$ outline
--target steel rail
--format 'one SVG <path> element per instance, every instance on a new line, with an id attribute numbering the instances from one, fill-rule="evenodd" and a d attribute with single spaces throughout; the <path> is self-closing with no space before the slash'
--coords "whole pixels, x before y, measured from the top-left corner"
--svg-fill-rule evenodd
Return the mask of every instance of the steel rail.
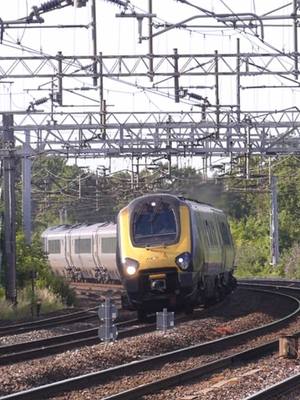
<path id="1" fill-rule="evenodd" d="M 276 290 L 291 292 L 300 296 L 300 285 L 297 285 L 291 286 L 288 284 L 284 284 L 282 285 L 280 281 L 279 284 L 275 283 L 254 283 L 238 282 L 238 287 L 243 288 L 248 288 L 250 289 L 255 287 L 256 288 Z"/>
<path id="2" fill-rule="evenodd" d="M 93 328 L 91 329 L 85 330 L 64 335 L 56 336 L 51 338 L 5 346 L 0 347 L 0 366 L 16 363 L 22 361 L 45 357 L 72 349 L 81 347 L 94 345 L 100 342 L 98 335 L 98 328 Z M 155 324 L 149 324 L 147 325 L 124 329 L 118 332 L 118 337 L 120 339 L 135 336 L 155 330 Z M 121 327 L 127 327 L 138 322 L 136 320 L 133 320 L 116 323 L 116 326 Z"/>
<path id="3" fill-rule="evenodd" d="M 209 351 L 219 351 L 224 349 L 224 345 L 236 345 L 237 341 L 243 339 L 249 339 L 259 334 L 265 333 L 284 324 L 294 318 L 300 311 L 300 303 L 299 299 L 289 295 L 257 289 L 258 290 L 250 289 L 253 291 L 275 294 L 290 299 L 296 306 L 293 312 L 286 316 L 277 320 L 257 328 L 254 328 L 215 340 L 191 346 L 141 360 L 128 363 L 104 370 L 78 376 L 27 390 L 0 397 L 0 400 L 31 400 L 52 397 L 60 393 L 70 391 L 77 390 L 92 386 L 101 384 L 106 381 L 119 375 L 127 373 L 133 374 L 158 365 L 185 358 L 202 354 Z M 279 342 L 275 341 L 252 349 L 246 352 L 238 353 L 234 355 L 232 360 L 239 360 L 243 353 L 248 358 L 254 354 L 260 355 L 263 349 L 270 351 L 275 349 Z M 203 370 L 198 370 L 199 374 L 210 372 L 215 368 L 219 369 L 232 363 L 227 356 L 226 359 L 221 360 L 202 366 Z M 159 382 L 155 381 L 155 385 L 151 385 L 149 393 L 152 393 Z M 172 384 L 179 383 L 177 374 L 173 379 Z M 127 398 L 136 398 L 136 395 L 131 392 Z M 170 380 L 169 383 L 162 383 L 160 384 L 170 386 Z M 196 372 L 190 372 L 192 378 Z M 188 373 L 185 379 L 190 379 Z M 142 390 L 140 387 L 135 390 Z"/>
<path id="4" fill-rule="evenodd" d="M 266 400 L 270 399 L 274 400 L 277 396 L 278 400 L 280 396 L 284 394 L 289 393 L 296 389 L 300 387 L 300 374 L 296 374 L 291 377 L 284 380 L 258 392 L 245 398 L 244 400 Z"/>
<path id="5" fill-rule="evenodd" d="M 177 386 L 195 378 L 199 378 L 207 374 L 215 373 L 222 369 L 233 367 L 235 364 L 251 360 L 276 350 L 276 345 L 278 348 L 278 342 L 274 341 L 245 351 L 236 353 L 232 355 L 185 371 L 174 374 L 166 378 L 164 378 L 115 394 L 102 398 L 102 400 L 132 400 L 142 396 L 156 393 L 162 390 Z"/>
<path id="6" fill-rule="evenodd" d="M 296 287 L 300 288 L 300 280 L 295 280 L 277 279 L 273 279 L 261 278 L 257 279 L 243 278 L 245 279 L 240 279 L 239 278 L 238 283 L 245 284 L 243 283 L 251 284 L 255 284 L 255 286 L 260 285 L 279 286 Z"/>
<path id="7" fill-rule="evenodd" d="M 84 346 L 90 346 L 95 344 L 99 344 L 98 331 L 98 327 L 97 327 L 48 338 L 8 345 L 0 346 L 0 366 L 16 363 L 22 361 L 45 357 L 72 349 Z M 139 326 L 133 329 L 124 330 L 119 332 L 118 339 L 135 336 L 156 330 L 156 325 L 153 323 L 145 326 Z M 137 319 L 134 319 L 115 323 L 115 325 L 122 328 L 139 323 Z M 191 318 L 188 316 L 180 316 L 176 318 L 176 322 L 183 322 Z M 199 310 L 194 313 L 194 316 L 199 317 Z M 218 306 L 221 303 L 217 303 Z"/>
<path id="8" fill-rule="evenodd" d="M 76 312 L 57 316 L 43 319 L 36 321 L 31 321 L 27 322 L 8 325 L 0 327 L 0 336 L 11 334 L 17 334 L 27 332 L 33 330 L 37 330 L 45 328 L 54 327 L 59 325 L 91 319 L 96 317 L 96 312 L 94 315 L 90 313 L 96 311 L 97 307 L 93 307 L 91 308 Z"/>

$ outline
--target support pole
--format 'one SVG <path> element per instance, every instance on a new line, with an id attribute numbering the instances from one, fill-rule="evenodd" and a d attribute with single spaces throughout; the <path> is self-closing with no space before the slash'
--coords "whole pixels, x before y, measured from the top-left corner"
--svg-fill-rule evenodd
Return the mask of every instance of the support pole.
<path id="1" fill-rule="evenodd" d="M 240 67 L 241 63 L 240 56 L 240 40 L 238 37 L 237 42 L 237 57 L 236 72 L 237 70 L 236 78 L 237 76 L 236 85 L 236 89 L 237 109 L 237 128 L 239 134 L 240 132 L 240 126 L 241 116 L 240 118 L 241 112 L 241 94 L 240 75 Z"/>
<path id="2" fill-rule="evenodd" d="M 102 127 L 101 128 L 101 137 L 104 141 L 106 138 L 106 127 L 105 129 L 106 121 L 106 100 L 104 100 L 104 90 L 103 69 L 103 55 L 101 51 L 99 54 L 99 81 L 100 79 L 99 85 L 100 105 L 100 123 Z"/>
<path id="3" fill-rule="evenodd" d="M 92 0 L 91 4 L 92 24 L 92 32 L 93 52 L 94 59 L 93 66 L 93 85 L 95 88 L 98 84 L 97 67 L 97 29 L 96 10 L 96 0 Z"/>
<path id="4" fill-rule="evenodd" d="M 60 50 L 57 55 L 58 61 L 58 99 L 58 103 L 61 107 L 63 104 L 63 77 L 62 58 L 62 53 Z"/>
<path id="5" fill-rule="evenodd" d="M 25 133 L 25 142 L 23 145 L 23 161 L 22 165 L 23 185 L 22 195 L 23 207 L 23 227 L 25 239 L 25 243 L 28 245 L 31 245 L 31 234 L 32 230 L 31 221 L 32 214 L 31 203 L 31 160 L 29 156 L 30 144 L 30 131 L 26 130 Z"/>
<path id="6" fill-rule="evenodd" d="M 103 127 L 101 129 L 101 139 L 105 140 L 106 138 L 106 112 L 107 114 L 106 100 L 103 100 L 101 103 L 100 121 L 100 122 Z"/>
<path id="7" fill-rule="evenodd" d="M 131 189 L 133 192 L 135 188 L 135 184 L 134 169 L 134 157 L 132 154 L 131 161 Z"/>
<path id="8" fill-rule="evenodd" d="M 277 265 L 279 261 L 279 245 L 278 222 L 278 215 L 277 192 L 277 177 L 276 177 L 272 175 L 271 178 L 271 229 L 270 233 L 271 241 L 271 262 L 273 266 Z"/>
<path id="9" fill-rule="evenodd" d="M 64 223 L 67 224 L 68 222 L 68 213 L 66 205 L 64 208 Z"/>
<path id="10" fill-rule="evenodd" d="M 81 199 L 82 197 L 82 179 L 83 175 L 84 174 L 80 173 L 78 179 L 78 199 Z"/>
<path id="11" fill-rule="evenodd" d="M 216 122 L 217 126 L 216 133 L 216 138 L 219 138 L 220 126 L 220 105 L 219 86 L 219 61 L 218 52 L 216 49 L 215 54 L 215 92 L 216 112 Z"/>
<path id="12" fill-rule="evenodd" d="M 246 179 L 250 179 L 250 166 L 251 148 L 251 129 L 250 125 L 246 127 L 246 148 L 245 167 L 245 171 Z"/>
<path id="13" fill-rule="evenodd" d="M 149 20 L 149 27 L 148 31 L 149 41 L 149 77 L 151 82 L 153 82 L 153 77 L 154 73 L 153 68 L 153 39 L 152 34 L 153 36 L 153 31 L 152 20 L 153 22 L 152 15 L 152 0 L 148 0 L 148 4 Z"/>
<path id="14" fill-rule="evenodd" d="M 298 5 L 298 0 L 293 0 L 293 16 L 294 20 L 293 23 L 294 43 L 294 58 L 295 56 L 294 65 L 294 70 L 295 68 L 294 74 L 296 79 L 298 79 L 298 31 L 297 33 L 298 27 L 298 21 L 297 17 Z"/>
<path id="15" fill-rule="evenodd" d="M 168 177 L 171 178 L 172 172 L 172 143 L 171 130 L 169 127 L 167 128 L 168 142 L 167 146 L 168 152 L 167 156 L 168 164 Z M 171 115 L 170 117 L 169 115 L 168 122 L 169 123 L 173 122 L 172 121 Z"/>
<path id="16" fill-rule="evenodd" d="M 174 48 L 174 79 L 175 97 L 175 102 L 178 103 L 180 102 L 179 91 L 179 78 L 178 61 L 178 52 L 177 48 Z"/>
<path id="17" fill-rule="evenodd" d="M 137 157 L 136 170 L 136 186 L 137 190 L 139 189 L 140 181 L 140 164 L 139 166 L 140 159 L 141 158 Z"/>
<path id="18" fill-rule="evenodd" d="M 203 180 L 205 183 L 208 179 L 208 156 L 206 153 L 203 157 Z"/>
<path id="19" fill-rule="evenodd" d="M 16 304 L 17 299 L 16 284 L 16 209 L 15 186 L 15 157 L 14 153 L 15 149 L 15 144 L 13 126 L 13 114 L 3 114 L 3 126 L 4 130 L 3 134 L 4 144 L 4 148 L 7 152 L 4 158 L 3 166 L 4 164 L 4 216 L 4 250 L 6 265 L 6 298 L 13 303 Z"/>
<path id="20" fill-rule="evenodd" d="M 102 103 L 104 99 L 104 90 L 103 73 L 103 54 L 101 51 L 99 54 L 99 80 L 100 78 L 99 91 L 100 101 L 101 111 L 102 109 Z"/>
<path id="21" fill-rule="evenodd" d="M 64 223 L 64 208 L 60 208 L 62 209 L 59 209 L 59 217 L 60 225 L 63 225 Z"/>
<path id="22" fill-rule="evenodd" d="M 96 208 L 96 212 L 99 211 L 100 205 L 100 192 L 99 187 L 100 183 L 98 169 L 96 169 L 96 174 L 95 187 L 96 185 L 95 190 L 96 199 L 95 203 L 96 207 L 94 208 Z"/>

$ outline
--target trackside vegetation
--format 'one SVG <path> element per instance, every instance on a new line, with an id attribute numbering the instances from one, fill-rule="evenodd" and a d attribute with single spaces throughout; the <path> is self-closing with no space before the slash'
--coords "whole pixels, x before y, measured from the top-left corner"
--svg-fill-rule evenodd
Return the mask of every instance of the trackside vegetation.
<path id="1" fill-rule="evenodd" d="M 19 231 L 16 238 L 16 246 L 17 250 L 16 259 L 17 276 L 18 298 L 17 305 L 13 305 L 5 300 L 5 290 L 0 287 L 0 319 L 10 320 L 26 318 L 37 315 L 37 304 L 40 304 L 40 312 L 44 314 L 62 309 L 75 304 L 75 294 L 65 281 L 59 277 L 55 276 L 50 269 L 46 258 L 43 252 L 39 237 L 35 233 L 31 246 L 26 245 L 23 233 Z"/>
<path id="2" fill-rule="evenodd" d="M 139 195 L 161 191 L 177 194 L 196 200 L 209 203 L 224 210 L 228 216 L 236 247 L 236 275 L 240 277 L 251 276 L 276 276 L 300 279 L 300 159 L 296 156 L 288 156 L 280 158 L 272 157 L 267 164 L 258 158 L 252 157 L 250 165 L 250 179 L 245 179 L 244 160 L 238 160 L 232 164 L 230 173 L 216 174 L 206 181 L 201 172 L 190 167 L 172 167 L 171 174 L 165 163 L 158 164 L 155 168 L 141 170 L 139 176 L 133 176 L 126 170 L 111 174 L 104 168 L 93 171 L 84 170 L 75 165 L 68 165 L 67 160 L 60 157 L 44 155 L 33 159 L 32 188 L 32 201 L 34 234 L 31 246 L 26 245 L 22 232 L 21 197 L 21 169 L 19 168 L 17 183 L 17 275 L 20 304 L 30 301 L 30 290 L 32 283 L 32 275 L 34 271 L 37 297 L 45 296 L 45 290 L 49 295 L 49 308 L 51 301 L 58 309 L 64 305 L 74 304 L 75 297 L 64 281 L 54 276 L 51 272 L 42 249 L 40 234 L 46 227 L 62 223 L 91 223 L 115 220 L 118 211 L 132 199 Z M 278 185 L 279 230 L 281 259 L 279 266 L 273 267 L 270 263 L 270 195 L 269 176 L 270 172 L 277 177 Z M 4 290 L 0 288 L 0 310 L 5 308 L 3 304 Z M 4 284 L 3 267 L 0 275 L 3 288 Z"/>

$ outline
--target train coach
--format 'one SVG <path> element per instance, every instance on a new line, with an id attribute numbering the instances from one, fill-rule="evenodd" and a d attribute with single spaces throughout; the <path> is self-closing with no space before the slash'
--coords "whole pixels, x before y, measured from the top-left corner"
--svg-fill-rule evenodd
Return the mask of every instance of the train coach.
<path id="1" fill-rule="evenodd" d="M 212 299 L 218 300 L 233 289 L 235 285 L 235 280 L 233 276 L 234 264 L 234 248 L 230 229 L 224 212 L 209 205 L 168 194 L 154 194 L 140 197 L 130 202 L 128 206 L 122 209 L 118 215 L 117 230 L 117 264 L 122 281 L 127 293 L 126 301 L 128 306 L 136 309 L 140 319 L 144 319 L 147 313 L 160 310 L 164 307 L 170 309 L 185 308 L 186 312 L 191 312 L 196 305 L 206 303 Z"/>
<path id="2" fill-rule="evenodd" d="M 116 264 L 116 225 L 111 223 L 100 223 L 91 225 L 61 225 L 49 228 L 44 231 L 42 235 L 44 250 L 47 255 L 51 269 L 58 275 L 67 277 L 73 280 L 78 280 L 96 281 L 104 283 L 110 281 L 119 281 L 120 279 Z"/>

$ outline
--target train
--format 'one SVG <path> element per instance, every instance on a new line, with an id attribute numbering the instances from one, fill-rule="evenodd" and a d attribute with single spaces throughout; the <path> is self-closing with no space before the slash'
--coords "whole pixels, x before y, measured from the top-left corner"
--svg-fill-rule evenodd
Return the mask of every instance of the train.
<path id="1" fill-rule="evenodd" d="M 188 313 L 192 312 L 195 306 L 219 300 L 234 289 L 236 282 L 233 274 L 235 254 L 232 236 L 227 219 L 223 211 L 210 205 L 167 193 L 158 193 L 141 196 L 133 200 L 119 212 L 116 224 L 110 223 L 63 225 L 47 228 L 42 235 L 44 250 L 48 256 L 49 263 L 54 273 L 76 281 L 122 282 L 126 292 L 122 299 L 124 308 L 137 310 L 139 320 L 144 320 L 148 314 L 166 308 L 175 310 L 182 308 Z"/>
<path id="2" fill-rule="evenodd" d="M 187 313 L 192 312 L 195 306 L 219 300 L 232 291 L 237 284 L 233 274 L 235 254 L 232 237 L 227 219 L 223 211 L 209 205 L 166 193 L 145 195 L 135 199 L 119 212 L 117 223 L 117 264 L 120 276 L 127 293 L 127 299 L 129 306 L 136 309 L 140 320 L 145 319 L 148 313 L 162 310 L 163 308 L 174 309 L 184 308 Z"/>
<path id="3" fill-rule="evenodd" d="M 75 281 L 95 281 L 100 283 L 115 282 L 120 282 L 120 277 L 116 265 L 116 224 L 112 223 L 99 223 L 90 225 L 83 224 L 69 225 L 61 225 L 47 228 L 42 234 L 43 248 L 48 257 L 49 264 L 53 272 L 57 275 L 62 276 Z"/>

